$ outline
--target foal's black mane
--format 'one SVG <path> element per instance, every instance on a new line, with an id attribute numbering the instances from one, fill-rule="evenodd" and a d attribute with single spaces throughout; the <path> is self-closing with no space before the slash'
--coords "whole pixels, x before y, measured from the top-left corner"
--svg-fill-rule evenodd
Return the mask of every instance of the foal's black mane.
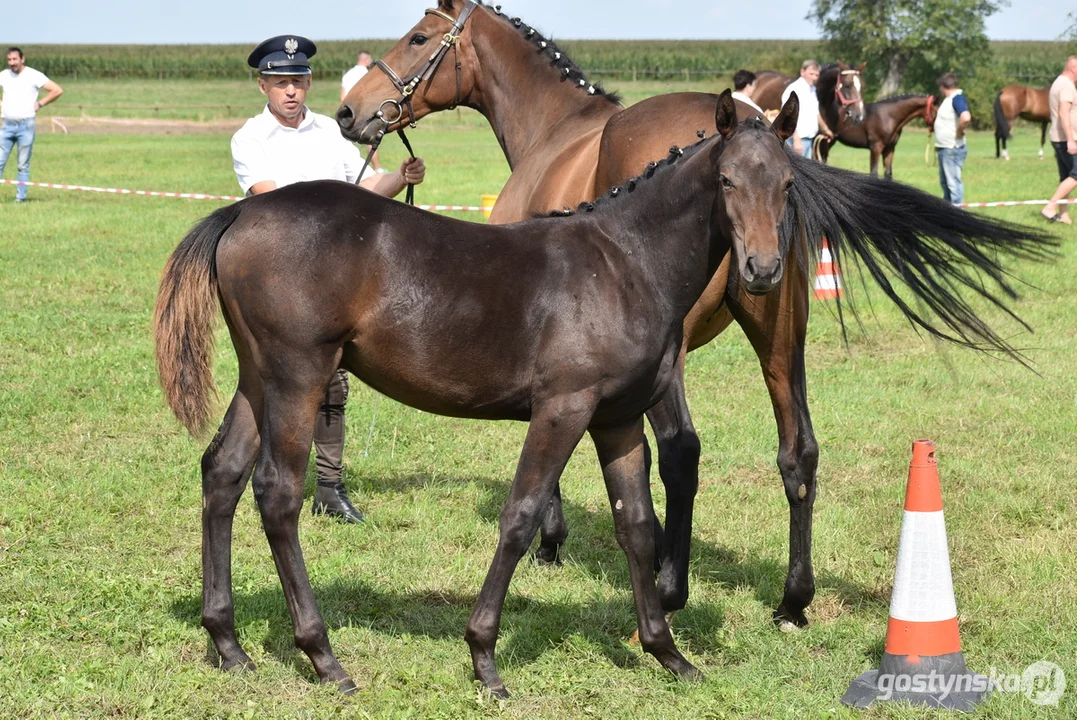
<path id="1" fill-rule="evenodd" d="M 557 45 L 552 39 L 544 36 L 535 28 L 526 24 L 518 17 L 510 18 L 502 12 L 501 5 L 490 6 L 480 0 L 476 3 L 491 10 L 494 15 L 499 17 L 517 29 L 523 37 L 537 47 L 539 52 L 549 58 L 553 67 L 557 68 L 562 80 L 595 96 L 620 106 L 622 100 L 620 93 L 605 91 L 600 84 L 590 82 L 582 71 Z"/>

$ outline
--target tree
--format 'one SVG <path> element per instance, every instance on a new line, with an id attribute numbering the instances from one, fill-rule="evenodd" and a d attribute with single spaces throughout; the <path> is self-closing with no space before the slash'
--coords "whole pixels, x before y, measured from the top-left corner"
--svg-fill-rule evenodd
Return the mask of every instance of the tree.
<path id="1" fill-rule="evenodd" d="M 1068 41 L 1070 45 L 1077 49 L 1077 12 L 1073 12 L 1067 16 L 1068 28 L 1060 35 L 1059 39 L 1063 41 Z"/>
<path id="2" fill-rule="evenodd" d="M 869 78 L 880 83 L 880 96 L 892 95 L 900 89 L 907 74 L 920 86 L 932 87 L 936 75 L 948 70 L 961 71 L 971 70 L 991 59 L 984 24 L 986 18 L 1007 4 L 1009 0 L 814 0 L 808 18 L 819 24 L 828 52 L 848 63 L 866 61 Z"/>

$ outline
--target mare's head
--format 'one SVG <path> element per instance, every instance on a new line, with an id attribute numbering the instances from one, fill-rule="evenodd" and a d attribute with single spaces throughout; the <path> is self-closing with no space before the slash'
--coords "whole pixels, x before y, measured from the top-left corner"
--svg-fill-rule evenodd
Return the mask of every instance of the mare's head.
<path id="1" fill-rule="evenodd" d="M 864 101 L 862 95 L 862 72 L 867 63 L 862 63 L 858 66 L 849 66 L 839 60 L 837 64 L 837 75 L 834 88 L 835 98 L 839 111 L 839 119 L 843 114 L 848 123 L 856 124 L 863 122 L 865 115 Z"/>
<path id="2" fill-rule="evenodd" d="M 799 104 L 794 92 L 770 127 L 758 119 L 750 119 L 738 124 L 736 108 L 730 92 L 726 90 L 719 98 L 716 114 L 716 127 L 723 138 L 717 160 L 717 179 L 718 193 L 716 207 L 719 227 L 730 241 L 737 271 L 751 294 L 764 294 L 776 287 L 782 278 L 788 248 L 782 246 L 778 230 L 786 208 L 788 192 L 794 180 L 793 168 L 782 144 L 795 133 Z"/>
<path id="3" fill-rule="evenodd" d="M 473 24 L 484 11 L 471 0 L 438 0 L 437 8 L 427 10 L 420 21 L 386 53 L 352 89 L 339 106 L 336 118 L 344 136 L 351 140 L 369 144 L 375 140 L 378 132 L 393 132 L 435 111 L 449 108 L 466 100 L 472 91 L 477 63 L 472 42 Z"/>

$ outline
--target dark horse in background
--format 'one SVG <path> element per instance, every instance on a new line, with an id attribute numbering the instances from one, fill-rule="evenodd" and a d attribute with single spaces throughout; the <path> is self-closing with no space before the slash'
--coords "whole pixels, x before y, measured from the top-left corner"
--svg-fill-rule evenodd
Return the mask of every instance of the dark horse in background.
<path id="1" fill-rule="evenodd" d="M 835 127 L 830 120 L 830 116 L 847 118 L 850 123 L 858 123 L 863 119 L 865 110 L 862 93 L 862 72 L 867 63 L 854 67 L 839 61 L 821 67 L 817 86 L 817 94 L 821 112 L 831 128 Z M 781 98 L 786 88 L 798 78 L 773 71 L 763 70 L 756 72 L 756 88 L 752 98 L 764 111 L 777 111 L 782 105 Z"/>
<path id="2" fill-rule="evenodd" d="M 923 118 L 930 126 L 934 120 L 933 112 L 937 107 L 933 96 L 913 94 L 893 97 L 866 104 L 863 122 L 853 123 L 833 108 L 827 109 L 825 117 L 830 127 L 836 129 L 836 141 L 851 147 L 870 149 L 870 173 L 877 176 L 880 158 L 883 162 L 885 179 L 891 179 L 894 154 L 903 129 L 912 119 Z M 829 152 L 833 144 L 823 136 L 817 136 L 814 146 L 816 157 L 824 163 L 828 161 Z"/>
<path id="3" fill-rule="evenodd" d="M 978 323 L 955 289 L 963 286 L 997 301 L 975 270 L 986 272 L 1010 295 L 997 252 L 1035 258 L 1043 253 L 1042 236 L 958 210 L 918 190 L 804 160 L 781 147 L 797 123 L 794 98 L 770 127 L 757 118 L 737 123 L 737 109 L 728 90 L 716 102 L 716 134 L 649 167 L 645 173 L 564 217 L 537 218 L 506 226 L 476 224 L 434 215 L 337 181 L 300 183 L 219 209 L 196 226 L 173 253 L 164 271 L 155 309 L 156 364 L 170 407 L 193 433 L 207 425 L 211 411 L 214 324 L 220 306 L 239 362 L 238 388 L 216 436 L 203 455 L 203 621 L 226 669 L 252 666 L 236 635 L 231 577 L 231 533 L 235 509 L 251 474 L 258 508 L 293 621 L 295 644 L 307 654 L 321 679 L 352 693 L 356 686 L 335 657 L 309 581 L 297 530 L 316 413 L 330 377 L 342 366 L 381 393 L 430 413 L 481 419 L 511 419 L 530 423 L 503 513 L 496 553 L 465 630 L 476 677 L 492 694 L 508 696 L 495 662 L 495 644 L 510 579 L 540 526 L 570 455 L 587 432 L 596 446 L 620 544 L 627 556 L 642 647 L 674 674 L 690 680 L 701 676 L 675 646 L 654 579 L 655 539 L 643 414 L 661 403 L 680 371 L 686 319 L 721 264 L 728 261 L 744 291 L 761 298 L 780 291 L 785 270 L 807 265 L 824 233 L 834 247 L 849 247 L 889 294 L 889 273 L 895 273 L 927 307 Z"/>
<path id="4" fill-rule="evenodd" d="M 591 82 L 557 45 L 517 17 L 465 0 L 442 0 L 384 55 L 343 101 L 336 116 L 345 137 L 366 143 L 434 112 L 465 104 L 486 116 L 512 170 L 493 211 L 491 223 L 513 222 L 594 199 L 666 155 L 671 145 L 687 146 L 698 140 L 698 133 L 713 134 L 716 94 L 674 93 L 652 97 L 625 109 L 617 97 Z M 757 273 L 770 271 L 759 258 L 744 258 L 740 268 L 727 255 L 685 321 L 684 343 L 669 390 L 647 414 L 658 444 L 659 472 L 667 495 L 667 518 L 659 549 L 661 560 L 659 591 L 666 612 L 682 609 L 687 601 L 691 513 L 698 482 L 699 443 L 684 395 L 684 354 L 706 344 L 735 321 L 753 344 L 774 409 L 778 435 L 778 465 L 789 508 L 789 559 L 783 599 L 774 613 L 775 621 L 803 627 L 815 587 L 810 552 L 818 454 L 807 403 L 803 357 L 811 282 L 809 263 L 785 256 L 779 288 L 763 297 L 750 293 L 747 285 Z M 555 562 L 567 532 L 558 488 L 542 527 L 537 559 Z M 941 316 L 955 338 L 994 345 L 999 338 L 985 338 L 969 312 L 956 316 L 948 312 Z M 740 119 L 759 116 L 749 106 L 737 105 Z"/>
<path id="5" fill-rule="evenodd" d="M 1006 146 L 1007 140 L 1011 138 L 1011 128 L 1015 119 L 1019 117 L 1027 121 L 1040 124 L 1041 130 L 1041 142 L 1038 155 L 1041 160 L 1044 156 L 1043 148 L 1046 141 L 1047 130 L 1050 122 L 1049 85 L 1041 88 L 1034 88 L 1022 85 L 1008 85 L 998 92 L 994 104 L 996 157 L 1009 160 L 1009 154 Z"/>

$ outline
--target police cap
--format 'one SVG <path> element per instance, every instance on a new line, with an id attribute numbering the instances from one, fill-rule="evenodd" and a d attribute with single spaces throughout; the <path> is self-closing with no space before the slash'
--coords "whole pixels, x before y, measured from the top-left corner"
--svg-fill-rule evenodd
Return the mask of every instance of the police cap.
<path id="1" fill-rule="evenodd" d="M 248 58 L 248 65 L 267 75 L 311 75 L 309 58 L 316 54 L 316 44 L 309 39 L 296 35 L 281 35 L 263 41 L 252 51 Z"/>

